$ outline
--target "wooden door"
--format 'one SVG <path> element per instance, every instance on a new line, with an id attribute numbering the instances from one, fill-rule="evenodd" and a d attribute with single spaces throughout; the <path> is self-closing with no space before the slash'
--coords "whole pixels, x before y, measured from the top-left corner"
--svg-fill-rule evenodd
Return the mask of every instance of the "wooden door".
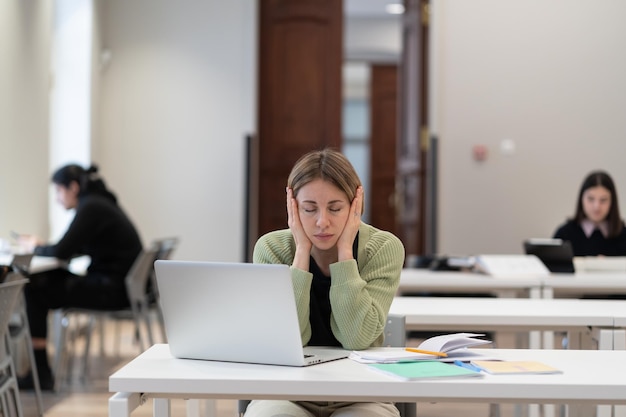
<path id="1" fill-rule="evenodd" d="M 341 148 L 341 75 L 343 51 L 343 0 L 259 0 L 260 32 L 259 59 L 258 176 L 258 230 L 253 239 L 268 231 L 287 227 L 285 188 L 288 175 L 295 161 L 306 152 L 326 147 Z"/>
<path id="2" fill-rule="evenodd" d="M 371 65 L 370 104 L 370 189 L 366 191 L 366 198 L 369 202 L 370 212 L 370 223 L 379 229 L 386 230 L 398 235 L 396 211 L 396 143 L 398 139 L 398 114 L 397 110 L 398 98 L 398 65 L 375 65 Z"/>

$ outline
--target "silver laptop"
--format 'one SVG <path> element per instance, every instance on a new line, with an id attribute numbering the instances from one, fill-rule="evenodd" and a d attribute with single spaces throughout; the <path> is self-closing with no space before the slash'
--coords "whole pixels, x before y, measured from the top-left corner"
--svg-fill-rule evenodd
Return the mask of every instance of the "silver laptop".
<path id="1" fill-rule="evenodd" d="M 318 347 L 302 347 L 296 307 L 290 271 L 287 265 L 156 260 L 155 265 L 156 278 L 167 338 L 172 355 L 179 358 L 296 366 L 305 366 L 348 357 L 349 351 L 340 348 Z"/>

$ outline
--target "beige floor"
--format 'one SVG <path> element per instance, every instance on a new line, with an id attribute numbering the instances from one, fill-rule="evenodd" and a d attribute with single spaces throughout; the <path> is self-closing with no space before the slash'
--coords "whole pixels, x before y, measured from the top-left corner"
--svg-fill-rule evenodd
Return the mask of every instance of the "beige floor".
<path id="1" fill-rule="evenodd" d="M 107 388 L 107 379 L 109 375 L 137 354 L 140 350 L 132 341 L 130 326 L 126 325 L 121 328 L 121 338 L 119 342 L 121 353 L 117 354 L 115 328 L 110 323 L 105 326 L 105 337 L 106 343 L 104 355 L 99 352 L 99 340 L 94 340 L 89 360 L 89 376 L 85 379 L 78 375 L 81 367 L 75 364 L 72 378 L 57 392 L 44 394 L 45 417 L 104 417 L 108 415 L 107 402 L 110 395 Z M 451 417 L 455 416 L 470 417 L 490 417 L 490 407 L 486 404 L 467 404 L 463 403 L 451 404 L 438 403 L 434 404 L 418 403 L 418 417 Z M 21 399 L 24 409 L 24 417 L 37 417 L 36 401 L 32 392 L 20 392 Z M 236 417 L 236 401 L 230 400 L 218 400 L 217 405 L 218 417 Z M 172 405 L 172 416 L 184 416 L 185 406 L 184 400 L 175 400 Z M 138 417 L 151 416 L 151 401 L 136 410 L 132 415 Z M 513 405 L 504 405 L 500 407 L 501 417 L 506 417 L 514 415 Z M 503 342 L 498 342 L 498 347 L 505 347 L 511 337 L 504 336 Z M 498 341 L 503 338 L 498 334 Z"/>

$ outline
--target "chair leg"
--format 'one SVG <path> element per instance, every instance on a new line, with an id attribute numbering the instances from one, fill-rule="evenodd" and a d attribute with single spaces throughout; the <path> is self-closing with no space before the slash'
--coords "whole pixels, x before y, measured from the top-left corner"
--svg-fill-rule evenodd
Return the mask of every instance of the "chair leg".
<path id="1" fill-rule="evenodd" d="M 167 338 L 165 330 L 164 320 L 162 312 L 159 305 L 157 305 L 156 310 L 158 322 L 161 332 L 162 340 L 165 344 L 167 342 Z"/>
<path id="2" fill-rule="evenodd" d="M 53 372 L 58 381 L 61 377 L 61 364 L 63 360 L 63 354 L 65 347 L 65 340 L 67 329 L 68 319 L 60 308 L 52 312 L 52 340 L 54 347 Z"/>
<path id="3" fill-rule="evenodd" d="M 25 310 L 21 312 L 22 318 L 22 322 L 24 335 L 26 342 L 30 365 L 36 399 L 38 414 L 39 417 L 42 417 L 44 413 L 43 401 L 38 372 L 37 368 L 34 354 L 34 350 L 29 325 L 28 319 Z"/>
<path id="4" fill-rule="evenodd" d="M 147 303 L 142 303 L 139 310 L 140 316 L 143 319 L 147 334 L 147 347 L 151 347 L 154 343 L 154 339 L 152 329 L 152 323 L 150 317 L 150 311 Z"/>
<path id="5" fill-rule="evenodd" d="M 106 318 L 104 317 L 100 317 L 100 319 L 98 323 L 99 334 L 100 340 L 100 356 L 105 356 L 105 324 Z"/>
<path id="6" fill-rule="evenodd" d="M 84 335 L 85 341 L 85 348 L 83 357 L 82 370 L 82 374 L 81 378 L 87 380 L 89 369 L 89 356 L 91 343 L 91 339 L 93 332 L 97 320 L 101 319 L 101 317 L 96 317 L 95 313 L 89 315 L 88 323 L 85 329 Z"/>
<path id="7" fill-rule="evenodd" d="M 11 414 L 9 406 L 11 405 L 14 410 L 15 410 L 17 417 L 23 417 L 21 402 L 19 395 L 19 389 L 17 385 L 17 375 L 15 365 L 12 356 L 10 342 L 10 335 L 6 332 L 3 342 L 5 345 L 5 350 L 9 359 L 8 368 L 8 374 L 10 381 L 6 391 L 2 395 L 3 416 L 10 416 Z M 9 404 L 10 401 L 13 404 Z"/>

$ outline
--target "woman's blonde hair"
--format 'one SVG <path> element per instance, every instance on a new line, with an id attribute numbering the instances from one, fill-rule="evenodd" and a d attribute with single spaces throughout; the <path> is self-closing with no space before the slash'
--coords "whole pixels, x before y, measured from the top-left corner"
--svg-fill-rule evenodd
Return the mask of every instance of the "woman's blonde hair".
<path id="1" fill-rule="evenodd" d="M 322 150 L 309 152 L 301 157 L 295 164 L 288 178 L 287 187 L 292 188 L 294 198 L 296 197 L 300 189 L 307 184 L 317 179 L 321 179 L 333 184 L 345 193 L 350 203 L 355 197 L 357 188 L 362 185 L 360 179 L 353 166 L 343 154 L 330 148 L 327 148 Z"/>

